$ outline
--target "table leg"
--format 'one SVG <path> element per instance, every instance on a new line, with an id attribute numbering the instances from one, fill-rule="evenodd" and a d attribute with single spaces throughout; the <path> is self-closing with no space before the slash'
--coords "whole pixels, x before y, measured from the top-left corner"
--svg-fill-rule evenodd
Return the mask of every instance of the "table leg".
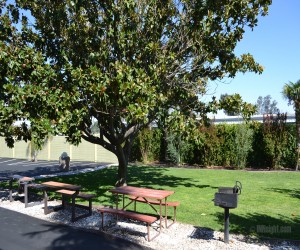
<path id="1" fill-rule="evenodd" d="M 120 195 L 116 194 L 117 195 L 116 200 L 116 209 L 118 209 L 118 204 L 119 196 Z M 118 223 L 118 213 L 116 216 L 116 223 Z"/>
<path id="2" fill-rule="evenodd" d="M 24 182 L 24 198 L 25 208 L 29 207 L 28 206 L 28 183 L 26 182 Z"/>
<path id="3" fill-rule="evenodd" d="M 162 224 L 162 200 L 160 200 L 160 230 L 161 232 Z"/>
<path id="4" fill-rule="evenodd" d="M 13 201 L 12 194 L 12 187 L 13 179 L 10 179 L 9 182 L 9 197 L 11 203 Z"/>
<path id="5" fill-rule="evenodd" d="M 167 225 L 167 216 L 168 218 L 167 211 L 167 198 L 166 196 L 164 203 L 165 201 L 165 224 L 166 228 L 168 228 Z"/>
<path id="6" fill-rule="evenodd" d="M 72 195 L 72 222 L 76 221 L 75 220 L 75 195 Z"/>
<path id="7" fill-rule="evenodd" d="M 62 209 L 65 209 L 66 203 L 66 198 L 63 194 L 62 196 Z"/>
<path id="8" fill-rule="evenodd" d="M 118 209 L 118 201 L 119 197 L 118 199 L 118 194 L 116 194 L 116 209 Z"/>
<path id="9" fill-rule="evenodd" d="M 44 191 L 44 212 L 45 216 L 47 214 L 49 214 L 50 210 L 49 212 L 48 205 L 48 197 L 46 189 Z"/>

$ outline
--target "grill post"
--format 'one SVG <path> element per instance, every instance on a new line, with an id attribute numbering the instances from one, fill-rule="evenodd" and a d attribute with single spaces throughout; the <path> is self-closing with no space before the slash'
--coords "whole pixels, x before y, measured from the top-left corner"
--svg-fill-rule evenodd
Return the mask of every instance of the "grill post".
<path id="1" fill-rule="evenodd" d="M 229 209 L 230 208 L 226 207 L 224 209 L 224 241 L 225 243 L 229 243 Z"/>

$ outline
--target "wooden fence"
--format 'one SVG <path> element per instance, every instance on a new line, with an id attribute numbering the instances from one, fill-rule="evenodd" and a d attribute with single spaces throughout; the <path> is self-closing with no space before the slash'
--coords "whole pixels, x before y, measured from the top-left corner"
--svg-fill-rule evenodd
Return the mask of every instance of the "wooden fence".
<path id="1" fill-rule="evenodd" d="M 118 162 L 117 157 L 112 153 L 101 146 L 84 141 L 83 141 L 77 146 L 72 145 L 67 142 L 64 136 L 55 136 L 47 139 L 44 144 L 43 149 L 37 152 L 37 160 L 58 160 L 62 153 L 67 153 L 70 157 L 72 161 L 90 161 L 95 162 L 116 163 Z M 30 142 L 19 141 L 15 143 L 14 148 L 7 147 L 4 137 L 0 137 L 0 157 L 4 157 L 21 159 L 25 159 L 32 160 L 34 156 L 34 152 L 32 143 Z"/>

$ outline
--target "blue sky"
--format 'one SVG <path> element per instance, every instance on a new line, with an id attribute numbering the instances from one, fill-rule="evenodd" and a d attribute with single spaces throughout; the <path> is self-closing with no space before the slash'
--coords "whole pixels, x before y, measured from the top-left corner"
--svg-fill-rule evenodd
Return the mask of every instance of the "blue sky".
<path id="1" fill-rule="evenodd" d="M 292 106 L 288 105 L 288 101 L 283 98 L 282 91 L 284 84 L 290 81 L 295 82 L 300 79 L 300 0 L 274 0 L 270 7 L 268 16 L 259 18 L 258 24 L 253 31 L 247 30 L 242 40 L 238 45 L 236 49 L 236 54 L 251 53 L 257 62 L 264 66 L 264 71 L 261 75 L 252 73 L 239 74 L 233 79 L 227 80 L 226 83 L 214 82 L 210 84 L 209 94 L 213 95 L 219 98 L 221 94 L 231 94 L 238 93 L 242 96 L 243 100 L 254 104 L 259 96 L 263 96 L 271 95 L 272 99 L 278 102 L 277 106 L 281 112 L 287 112 L 293 114 L 294 110 Z"/>

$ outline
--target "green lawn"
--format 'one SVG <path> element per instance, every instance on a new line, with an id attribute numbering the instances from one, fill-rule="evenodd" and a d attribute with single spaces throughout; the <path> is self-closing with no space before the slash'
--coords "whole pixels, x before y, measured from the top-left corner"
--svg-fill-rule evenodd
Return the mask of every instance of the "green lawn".
<path id="1" fill-rule="evenodd" d="M 129 167 L 128 180 L 128 185 L 161 189 L 175 190 L 175 194 L 171 196 L 169 200 L 177 200 L 182 203 L 178 208 L 177 217 L 178 221 L 194 225 L 196 227 L 204 227 L 222 231 L 223 229 L 223 209 L 215 206 L 213 202 L 214 194 L 219 186 L 234 186 L 236 180 L 240 181 L 243 186 L 242 193 L 239 197 L 238 208 L 230 210 L 230 232 L 247 235 L 254 234 L 265 237 L 288 239 L 300 239 L 300 172 L 252 172 L 232 170 L 215 170 L 172 168 L 149 167 L 139 166 Z M 115 166 L 107 169 L 94 172 L 71 176 L 60 177 L 50 179 L 80 185 L 85 188 L 86 192 L 95 193 L 98 197 L 94 204 L 109 205 L 114 204 L 113 198 L 110 192 L 106 191 L 112 188 L 116 180 L 117 170 Z M 138 204 L 142 212 L 153 212 L 144 204 Z"/>

